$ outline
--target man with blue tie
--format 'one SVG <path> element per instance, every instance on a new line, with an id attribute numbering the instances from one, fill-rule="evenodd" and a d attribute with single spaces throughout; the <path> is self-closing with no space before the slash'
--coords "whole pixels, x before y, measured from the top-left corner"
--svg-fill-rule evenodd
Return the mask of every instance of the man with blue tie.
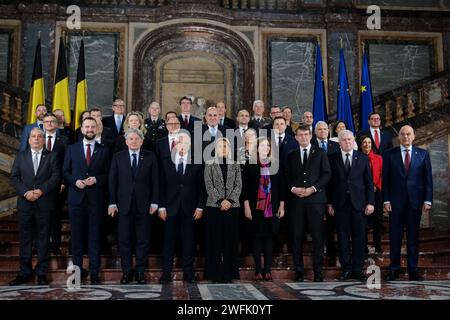
<path id="1" fill-rule="evenodd" d="M 110 128 L 113 134 L 114 141 L 115 141 L 117 137 L 124 134 L 123 128 L 123 124 L 125 119 L 125 110 L 126 110 L 124 101 L 120 99 L 116 99 L 113 103 L 112 107 L 113 113 L 113 115 L 106 117 L 104 117 L 102 121 L 104 126 L 105 127 Z"/>
<path id="2" fill-rule="evenodd" d="M 208 148 L 205 153 L 205 157 L 210 157 L 203 160 L 206 161 L 214 156 L 214 141 L 221 137 L 224 137 L 226 133 L 225 131 L 226 129 L 225 127 L 219 124 L 219 119 L 217 107 L 213 106 L 207 109 L 205 115 L 206 123 L 202 127 L 202 151 L 203 153 L 208 146 Z"/>
<path id="3" fill-rule="evenodd" d="M 402 239 L 405 226 L 406 226 L 407 248 L 407 267 L 410 281 L 419 281 L 423 279 L 419 272 L 418 266 L 419 244 L 419 230 L 422 212 L 429 213 L 432 204 L 433 192 L 432 171 L 429 153 L 425 150 L 412 145 L 415 137 L 413 127 L 406 125 L 399 130 L 399 138 L 400 146 L 386 151 L 383 156 L 382 183 L 384 206 L 385 211 L 389 212 L 390 244 L 390 265 L 387 280 L 391 281 L 399 278 Z"/>
<path id="4" fill-rule="evenodd" d="M 69 146 L 65 155 L 63 169 L 63 176 L 65 181 L 68 185 L 68 203 L 71 228 L 72 256 L 73 264 L 79 267 L 82 271 L 82 277 L 86 279 L 87 273 L 83 268 L 83 251 L 85 234 L 87 233 L 88 237 L 88 245 L 90 280 L 91 284 L 95 285 L 100 283 L 99 273 L 100 269 L 100 237 L 101 223 L 103 211 L 103 202 L 106 185 L 109 166 L 109 155 L 107 149 L 103 146 L 95 141 L 97 129 L 97 124 L 95 119 L 91 117 L 86 117 L 81 124 L 81 131 L 83 135 L 83 140 Z"/>
<path id="5" fill-rule="evenodd" d="M 205 194 L 202 164 L 193 164 L 190 149 L 191 144 L 189 135 L 185 133 L 180 133 L 177 139 L 176 145 L 171 157 L 161 159 L 160 166 L 161 173 L 160 178 L 160 203 L 159 216 L 164 222 L 164 240 L 163 263 L 163 273 L 160 279 L 160 283 L 164 284 L 170 282 L 172 279 L 171 275 L 173 264 L 174 251 L 177 234 L 181 232 L 181 239 L 183 251 L 183 280 L 192 283 L 196 282 L 193 265 L 194 257 L 194 222 L 202 217 L 204 207 L 206 198 Z"/>
<path id="6" fill-rule="evenodd" d="M 35 115 L 36 113 L 36 122 L 31 124 L 27 124 L 23 129 L 20 142 L 19 151 L 24 151 L 28 148 L 29 144 L 28 143 L 29 135 L 32 129 L 36 127 L 38 127 L 42 130 L 44 130 L 43 121 L 44 117 L 47 112 L 46 106 L 42 104 L 40 104 L 36 106 Z"/>
<path id="7" fill-rule="evenodd" d="M 369 160 L 366 155 L 353 149 L 354 139 L 353 131 L 343 130 L 338 134 L 341 151 L 336 152 L 329 156 L 329 160 L 332 174 L 332 178 L 328 186 L 328 213 L 335 217 L 336 227 L 338 238 L 339 258 L 342 269 L 342 274 L 338 280 L 344 281 L 348 279 L 354 279 L 362 281 L 366 279 L 363 272 L 366 223 L 366 217 L 374 212 L 374 199 L 373 184 Z"/>
<path id="8" fill-rule="evenodd" d="M 128 149 L 114 154 L 109 174 L 109 203 L 108 214 L 113 217 L 117 214 L 119 218 L 118 225 L 119 249 L 123 274 L 121 284 L 128 284 L 132 279 L 133 274 L 132 265 L 132 244 L 134 237 L 136 241 L 136 280 L 138 284 L 147 284 L 145 272 L 148 261 L 152 215 L 158 210 L 159 194 L 158 164 L 154 152 L 141 149 L 144 139 L 142 132 L 137 129 L 129 128 L 125 134 L 125 139 Z"/>

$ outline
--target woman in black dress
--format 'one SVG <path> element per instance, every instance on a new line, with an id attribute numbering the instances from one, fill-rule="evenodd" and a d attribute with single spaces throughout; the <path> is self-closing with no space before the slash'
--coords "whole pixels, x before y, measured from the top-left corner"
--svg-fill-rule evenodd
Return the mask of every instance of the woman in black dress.
<path id="1" fill-rule="evenodd" d="M 271 269 L 273 250 L 273 238 L 279 232 L 280 220 L 284 215 L 285 193 L 282 184 L 282 174 L 280 171 L 279 162 L 271 157 L 271 141 L 266 137 L 258 138 L 257 151 L 258 160 L 256 164 L 249 163 L 244 166 L 244 186 L 243 190 L 245 217 L 249 220 L 248 224 L 250 235 L 252 241 L 253 253 L 255 261 L 255 280 L 259 281 L 263 280 L 272 281 Z M 262 269 L 261 258 L 262 252 L 264 255 L 264 266 Z"/>
<path id="2" fill-rule="evenodd" d="M 232 161 L 230 142 L 225 138 L 220 138 L 216 140 L 215 153 L 215 158 L 205 164 L 205 168 L 204 175 L 207 194 L 207 199 L 205 211 L 205 279 L 215 282 L 228 283 L 235 279 L 239 279 L 238 246 L 239 198 L 242 188 L 241 169 L 239 163 Z"/>

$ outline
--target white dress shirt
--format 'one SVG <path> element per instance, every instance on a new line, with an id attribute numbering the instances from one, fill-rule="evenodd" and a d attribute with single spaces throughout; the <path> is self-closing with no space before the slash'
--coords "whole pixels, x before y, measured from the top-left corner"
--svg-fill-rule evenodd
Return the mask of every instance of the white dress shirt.
<path id="1" fill-rule="evenodd" d="M 84 154 L 86 158 L 87 150 L 87 144 L 90 144 L 91 154 L 91 159 L 94 152 L 95 144 L 95 139 L 93 140 L 88 140 L 84 138 L 83 140 L 84 150 Z"/>
<path id="2" fill-rule="evenodd" d="M 303 161 L 304 149 L 306 148 L 307 150 L 307 158 L 309 159 L 310 152 L 311 146 L 311 145 L 310 143 L 307 147 L 304 147 L 300 146 L 300 156 L 302 164 L 303 166 Z"/>
<path id="3" fill-rule="evenodd" d="M 284 133 L 280 135 L 275 135 L 275 142 L 278 147 L 279 147 L 279 137 L 281 137 L 281 140 L 284 141 L 285 135 L 285 133 Z"/>
<path id="4" fill-rule="evenodd" d="M 350 166 L 352 166 L 352 162 L 353 150 L 346 152 L 342 150 L 341 149 L 341 154 L 343 161 L 344 165 L 347 157 L 346 156 L 347 152 L 349 154 L 349 158 Z"/>
<path id="5" fill-rule="evenodd" d="M 49 151 L 53 150 L 56 139 L 56 131 L 52 133 L 50 133 L 46 132 L 45 135 L 45 145 L 47 148 L 48 138 L 50 135 L 51 137 L 51 150 L 49 150 Z"/>

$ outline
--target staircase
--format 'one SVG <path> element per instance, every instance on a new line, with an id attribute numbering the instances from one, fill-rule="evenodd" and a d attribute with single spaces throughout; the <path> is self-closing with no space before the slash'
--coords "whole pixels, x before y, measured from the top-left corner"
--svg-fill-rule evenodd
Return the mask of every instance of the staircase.
<path id="1" fill-rule="evenodd" d="M 374 99 L 375 110 L 381 113 L 382 121 L 395 136 L 402 125 L 409 124 L 416 128 L 416 143 L 420 146 L 430 146 L 434 140 L 447 137 L 450 132 L 450 116 L 449 85 L 450 71 L 446 71 L 386 93 Z M 9 175 L 14 155 L 18 149 L 18 140 L 25 120 L 23 116 L 23 102 L 27 100 L 27 93 L 19 89 L 13 88 L 0 81 L 0 239 L 0 285 L 4 285 L 16 275 L 19 267 L 19 249 L 17 223 L 17 217 L 14 209 L 16 200 L 14 191 L 9 184 Z M 433 211 L 439 205 L 447 218 L 442 220 L 442 213 L 437 214 L 444 223 L 433 224 L 434 215 L 424 218 L 421 234 L 419 265 L 424 278 L 430 280 L 450 280 L 450 228 L 448 220 L 448 208 L 450 201 L 448 158 L 448 153 L 443 160 L 446 165 L 446 169 L 439 165 L 433 167 L 438 173 L 433 176 L 438 194 Z M 67 220 L 63 222 L 62 256 L 50 256 L 49 277 L 53 283 L 65 283 L 68 276 L 66 269 L 71 259 L 69 252 L 70 226 Z M 116 243 L 112 243 L 112 255 L 102 255 L 101 280 L 107 283 L 119 283 L 121 276 L 120 262 Z M 294 278 L 292 255 L 281 249 L 282 253 L 275 253 L 272 274 L 275 279 L 290 279 Z M 379 256 L 369 253 L 366 266 L 373 262 L 382 268 L 384 274 L 387 270 L 389 259 L 389 236 L 385 234 L 382 243 L 384 253 Z M 151 254 L 148 263 L 147 276 L 150 281 L 155 282 L 159 279 L 162 271 L 160 254 Z M 254 267 L 252 255 L 241 255 L 240 274 L 242 280 L 252 280 L 254 276 Z M 307 280 L 312 278 L 311 261 L 312 256 L 311 241 L 306 241 L 304 251 Z M 337 279 L 341 271 L 339 266 L 325 264 L 323 272 L 326 281 Z M 196 273 L 201 281 L 203 275 L 203 257 L 197 257 L 195 264 Z M 175 259 L 174 280 L 182 280 L 181 260 Z M 406 265 L 406 254 L 402 251 L 402 265 Z M 89 259 L 85 256 L 85 268 Z M 373 244 L 369 235 L 369 246 Z M 403 251 L 407 248 L 404 242 Z M 401 275 L 406 280 L 405 273 Z"/>

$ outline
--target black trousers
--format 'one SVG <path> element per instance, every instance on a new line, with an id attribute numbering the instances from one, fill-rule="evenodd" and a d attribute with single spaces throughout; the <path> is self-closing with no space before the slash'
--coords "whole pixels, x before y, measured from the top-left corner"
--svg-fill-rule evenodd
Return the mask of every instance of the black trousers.
<path id="1" fill-rule="evenodd" d="M 353 207 L 349 196 L 347 196 L 344 206 L 338 209 L 335 208 L 335 217 L 338 240 L 339 254 L 339 260 L 344 272 L 353 272 L 357 273 L 362 272 L 364 264 L 365 230 L 366 232 L 366 217 L 363 211 L 355 210 Z"/>
<path id="2" fill-rule="evenodd" d="M 290 227 L 292 243 L 292 248 L 295 271 L 304 272 L 303 253 L 303 242 L 306 237 L 307 227 L 311 235 L 313 244 L 313 268 L 314 272 L 318 272 L 322 271 L 323 261 L 324 225 L 323 220 L 326 208 L 325 204 L 297 204 L 292 209 L 290 213 Z"/>
<path id="3" fill-rule="evenodd" d="M 181 233 L 183 270 L 185 277 L 193 277 L 194 273 L 193 265 L 194 259 L 194 245 L 193 241 L 194 229 L 194 221 L 193 212 L 190 214 L 185 214 L 180 207 L 180 211 L 176 215 L 168 216 L 164 224 L 164 236 L 163 259 L 163 271 L 168 273 L 172 272 L 175 247 L 175 243 L 179 233 Z"/>
<path id="4" fill-rule="evenodd" d="M 145 272 L 145 270 L 148 264 L 148 258 L 150 243 L 150 237 L 152 217 L 149 213 L 142 214 L 138 212 L 136 202 L 132 201 L 131 207 L 128 215 L 119 214 L 118 227 L 119 249 L 121 260 L 121 265 L 123 273 L 129 273 L 132 269 L 132 251 L 133 235 L 135 235 L 136 243 L 136 272 L 141 273 Z"/>
<path id="5" fill-rule="evenodd" d="M 103 210 L 103 202 L 99 198 L 99 202 L 93 203 L 86 199 L 79 205 L 69 205 L 69 212 L 71 227 L 71 239 L 73 264 L 78 266 L 82 271 L 83 263 L 83 250 L 85 241 L 85 237 L 87 233 L 87 236 L 89 263 L 89 270 L 92 275 L 98 275 L 100 268 L 100 240 L 102 215 L 106 214 Z"/>
<path id="6" fill-rule="evenodd" d="M 390 271 L 394 272 L 399 270 L 401 266 L 400 262 L 401 254 L 401 247 L 404 229 L 406 225 L 407 249 L 407 265 L 408 273 L 414 273 L 418 271 L 419 245 L 419 232 L 422 209 L 412 209 L 409 204 L 408 204 L 400 208 L 393 207 L 389 217 L 390 221 L 389 225 L 390 233 Z"/>
<path id="7" fill-rule="evenodd" d="M 37 249 L 38 258 L 38 262 L 35 268 L 36 275 L 46 275 L 48 267 L 51 214 L 51 211 L 41 211 L 36 203 L 34 203 L 30 210 L 19 210 L 18 214 L 19 232 L 20 245 L 19 249 L 20 263 L 20 275 L 24 277 L 28 277 L 32 275 L 33 271 L 32 266 L 32 251 L 33 235 L 36 237 L 35 241 Z"/>
<path id="8" fill-rule="evenodd" d="M 67 188 L 65 188 L 63 192 L 56 195 L 56 203 L 55 208 L 51 216 L 52 217 L 51 222 L 51 249 L 53 250 L 60 249 L 61 245 L 61 233 L 62 225 L 61 221 L 63 216 L 64 211 L 64 207 L 67 196 Z"/>
<path id="9" fill-rule="evenodd" d="M 330 216 L 327 212 L 326 214 L 326 220 L 324 221 L 325 231 L 325 233 L 326 255 L 331 258 L 335 258 L 337 250 L 336 251 L 335 233 L 336 229 L 335 216 Z"/>
<path id="10" fill-rule="evenodd" d="M 253 254 L 255 262 L 255 274 L 267 274 L 271 272 L 271 269 L 273 257 L 273 243 L 274 243 L 272 235 L 263 236 L 259 236 L 255 235 L 252 239 Z M 262 268 L 261 258 L 261 254 L 264 254 L 264 268 Z"/>

